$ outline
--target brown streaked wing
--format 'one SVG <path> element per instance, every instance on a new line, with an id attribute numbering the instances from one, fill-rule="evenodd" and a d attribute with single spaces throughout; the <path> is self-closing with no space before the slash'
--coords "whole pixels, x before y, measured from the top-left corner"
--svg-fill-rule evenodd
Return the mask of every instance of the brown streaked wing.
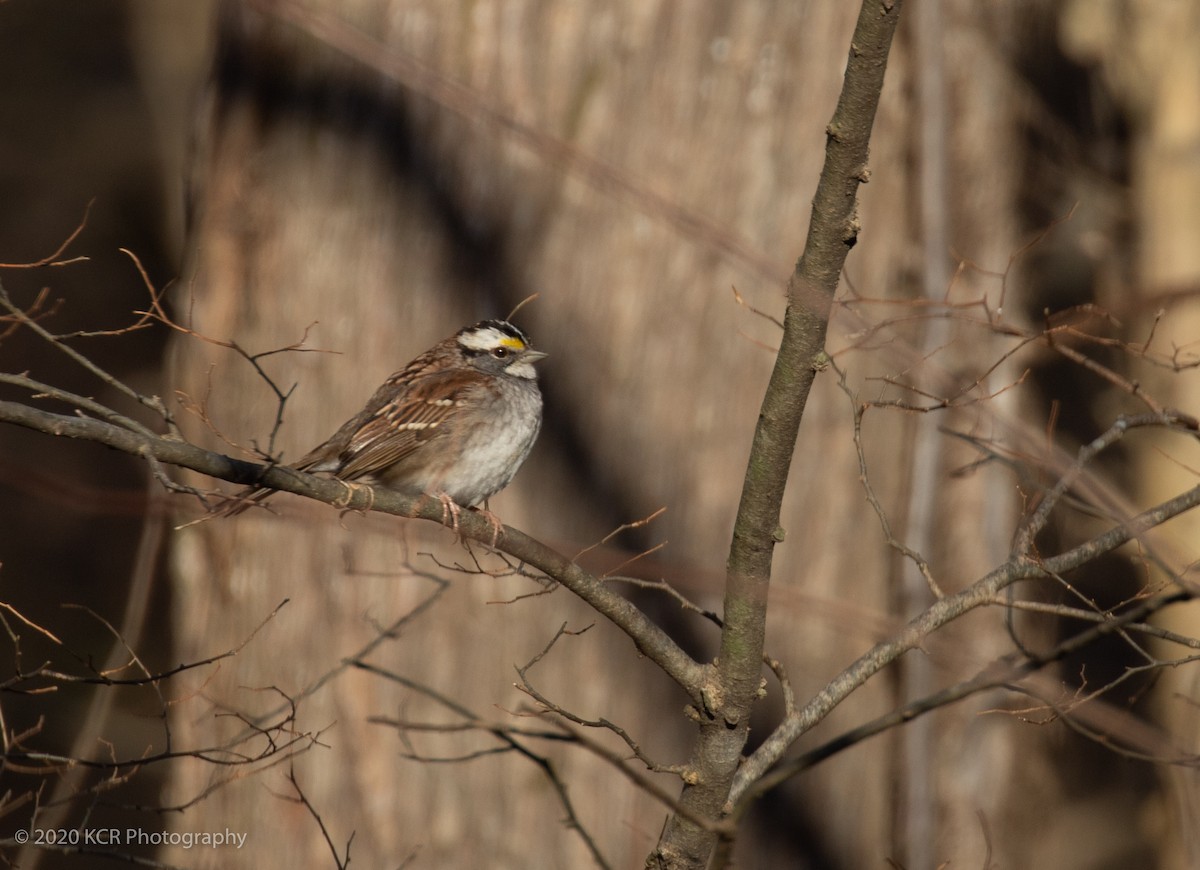
<path id="1" fill-rule="evenodd" d="M 420 379 L 401 395 L 383 405 L 360 426 L 341 455 L 341 466 L 336 476 L 345 479 L 354 479 L 380 471 L 403 459 L 444 431 L 440 426 L 484 379 L 478 372 L 457 370 L 436 373 Z"/>

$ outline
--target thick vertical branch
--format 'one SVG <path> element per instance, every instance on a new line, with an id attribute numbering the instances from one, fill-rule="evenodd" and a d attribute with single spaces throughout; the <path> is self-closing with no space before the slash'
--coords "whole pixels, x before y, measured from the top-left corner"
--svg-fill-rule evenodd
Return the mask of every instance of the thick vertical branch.
<path id="1" fill-rule="evenodd" d="M 866 181 L 869 139 L 881 93 L 889 50 L 899 17 L 902 0 L 868 0 L 862 6 L 852 40 L 842 93 L 827 132 L 826 159 L 814 199 L 806 246 L 789 281 L 783 339 L 759 415 L 729 554 L 720 652 L 709 678 L 699 732 L 691 762 L 693 774 L 681 797 L 684 812 L 671 817 L 648 866 L 704 867 L 719 836 L 688 819 L 720 816 L 747 739 L 750 710 L 759 693 L 769 585 L 774 546 L 783 540 L 780 511 L 802 415 L 815 374 L 823 367 L 828 314 L 844 262 L 858 235 L 857 189 Z"/>

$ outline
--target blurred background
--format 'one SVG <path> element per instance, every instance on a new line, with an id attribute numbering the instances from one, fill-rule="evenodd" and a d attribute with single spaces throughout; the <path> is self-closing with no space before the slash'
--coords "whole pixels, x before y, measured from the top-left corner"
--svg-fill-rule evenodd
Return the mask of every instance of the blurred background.
<path id="1" fill-rule="evenodd" d="M 9 0 L 1 5 L 0 263 L 40 262 L 83 224 L 60 266 L 0 269 L 6 292 L 26 307 L 47 287 L 53 332 L 121 330 L 151 301 L 138 262 L 179 325 L 69 341 L 115 378 L 166 400 L 189 438 L 232 455 L 298 457 L 355 411 L 389 372 L 465 324 L 524 306 L 515 319 L 545 351 L 546 428 L 531 460 L 491 509 L 570 556 L 665 506 L 665 514 L 582 556 L 588 568 L 670 582 L 702 606 L 719 609 L 724 558 L 759 400 L 771 365 L 784 283 L 801 248 L 856 11 L 844 3 L 473 2 L 257 2 Z M 618 722 L 664 765 L 686 760 L 685 697 L 581 605 L 465 552 L 445 530 L 278 498 L 274 510 L 175 530 L 201 512 L 196 498 L 166 492 L 129 456 L 0 426 L 0 599 L 61 643 L 8 614 L 7 673 L 48 663 L 69 674 L 129 663 L 128 645 L 150 673 L 237 652 L 154 685 L 100 688 L 43 680 L 0 695 L 7 744 L 98 761 L 210 749 L 209 756 L 47 775 L 27 758 L 0 773 L 0 836 L 35 825 L 247 832 L 242 850 L 124 849 L 175 867 L 336 866 L 335 850 L 369 867 L 580 867 L 593 863 L 544 770 L 475 732 L 399 734 L 387 721 L 458 722 L 437 692 L 486 720 L 528 725 L 515 675 L 566 625 L 571 630 L 529 674 L 539 691 L 581 716 Z M 909 318 L 926 299 L 1037 328 L 1063 312 L 1108 341 L 1154 342 L 1182 372 L 1085 342 L 1084 351 L 1194 415 L 1200 237 L 1200 8 L 1187 0 L 1144 2 L 909 0 L 893 53 L 861 198 L 862 236 L 849 261 L 828 344 L 853 391 L 882 398 L 891 379 L 998 394 L 942 418 L 871 411 L 864 422 L 864 456 L 895 535 L 925 554 L 944 589 L 959 590 L 1005 558 L 1025 490 L 940 424 L 1026 452 L 1034 440 L 1074 451 L 1138 403 L 1095 372 L 1036 346 L 1008 358 L 1013 342 L 964 318 Z M 959 705 L 849 750 L 759 801 L 737 850 L 739 867 L 997 866 L 1074 868 L 1197 867 L 1195 772 L 1115 753 L 1060 721 L 991 713 L 1021 703 L 1000 692 Z M 768 645 L 806 697 L 926 601 L 907 564 L 888 548 L 860 483 L 850 404 L 831 370 L 819 377 L 800 436 L 779 550 Z M 580 822 L 612 867 L 639 866 L 659 835 L 664 807 L 582 749 L 529 740 L 568 786 Z M 882 674 L 805 741 L 817 741 L 974 672 L 1012 647 L 999 613 L 980 613 L 942 633 L 918 663 Z M 1148 756 L 1196 753 L 1195 685 L 1186 674 L 1130 682 L 1094 727 L 1138 732 Z M 1142 507 L 1194 484 L 1195 447 L 1146 439 L 1117 453 L 1097 480 Z M 0 342 L 0 367 L 118 406 L 152 425 L 154 418 L 25 329 Z M 1116 556 L 1071 581 L 1104 607 L 1128 599 L 1150 582 L 1135 561 Z M 697 656 L 713 654 L 716 632 L 666 597 L 630 585 L 628 592 Z M 1065 693 L 1129 664 L 1125 647 L 1065 663 L 1046 686 Z M 92 856 L 4 846 L 20 867 L 89 867 Z M 1182 521 L 1163 542 L 1165 565 L 1181 572 L 1196 559 L 1196 531 Z M 1102 528 L 1083 512 L 1062 518 L 1042 544 L 1049 553 Z M 780 701 L 770 698 L 751 740 L 765 736 Z M 1030 638 L 1055 638 L 1059 625 L 1028 622 Z M 1198 635 L 1184 611 L 1170 625 Z"/>

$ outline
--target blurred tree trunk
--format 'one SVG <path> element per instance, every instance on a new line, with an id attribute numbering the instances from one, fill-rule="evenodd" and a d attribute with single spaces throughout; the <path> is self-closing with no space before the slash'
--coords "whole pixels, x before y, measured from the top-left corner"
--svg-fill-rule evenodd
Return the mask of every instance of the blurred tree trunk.
<path id="1" fill-rule="evenodd" d="M 634 553 L 664 539 L 671 544 L 639 567 L 709 607 L 719 605 L 721 568 L 775 334 L 770 324 L 734 302 L 732 285 L 756 308 L 778 314 L 783 280 L 799 251 L 856 9 L 846 4 L 773 2 L 692 7 L 621 0 L 599 4 L 475 3 L 448 13 L 442 3 L 314 0 L 307 8 L 339 20 L 480 96 L 464 102 L 430 78 L 414 89 L 387 78 L 252 5 L 226 4 L 194 164 L 189 262 L 173 308 L 193 329 L 257 353 L 298 343 L 338 352 L 273 354 L 261 363 L 289 397 L 276 448 L 293 460 L 355 412 L 384 376 L 464 323 L 504 314 L 533 291 L 542 295 L 516 318 L 546 351 L 547 428 L 532 460 L 491 509 L 570 554 L 664 505 L 665 517 L 617 541 Z M 296 728 L 321 742 L 293 760 L 296 779 L 336 845 L 365 866 L 465 867 L 585 867 L 590 858 L 536 767 L 510 753 L 458 765 L 412 763 L 394 733 L 367 718 L 437 716 L 441 711 L 395 684 L 354 669 L 320 681 L 433 591 L 432 573 L 450 580 L 437 604 L 372 652 L 371 661 L 439 689 L 491 720 L 521 706 L 511 670 L 540 651 L 563 621 L 580 630 L 594 619 L 562 592 L 504 605 L 530 583 L 438 569 L 467 558 L 444 529 L 376 517 L 347 516 L 281 496 L 274 509 L 188 528 L 175 537 L 173 564 L 178 659 L 189 662 L 238 646 L 285 598 L 290 601 L 245 648 L 180 704 L 174 733 L 180 746 L 213 745 L 244 728 L 243 720 L 298 697 Z M 987 816 L 994 862 L 1007 866 L 1043 866 L 1031 830 L 1052 825 L 1036 796 L 1049 778 L 1049 744 L 1008 719 L 976 717 L 994 697 L 936 714 L 921 743 L 900 750 L 894 734 L 859 747 L 763 800 L 739 855 L 742 866 L 867 866 L 916 854 L 973 867 L 986 850 L 976 813 Z M 1003 270 L 1016 242 L 1013 98 L 998 50 L 1021 10 L 945 2 L 947 106 L 917 105 L 911 35 L 897 46 L 875 134 L 861 241 L 847 268 L 854 289 L 865 297 L 914 298 L 926 269 L 946 270 L 953 249 L 988 269 Z M 828 373 L 813 392 L 785 514 L 787 541 L 778 551 L 768 648 L 788 665 L 801 694 L 815 689 L 898 623 L 895 593 L 906 567 L 884 546 L 860 485 L 847 399 Z M 944 446 L 914 472 L 914 446 L 925 424 L 895 417 L 868 428 L 872 480 L 903 535 L 908 492 L 929 492 L 933 570 L 950 591 L 981 575 L 1004 552 L 1015 508 L 1010 482 L 986 473 L 951 480 L 947 471 L 976 457 Z M 534 673 L 543 692 L 578 715 L 618 722 L 665 764 L 685 758 L 683 698 L 602 623 L 583 636 L 563 639 Z M 232 828 L 250 833 L 246 848 L 197 857 L 213 866 L 318 866 L 329 849 L 280 767 L 226 783 L 172 822 L 181 830 Z M 656 840 L 664 810 L 588 754 L 534 743 L 554 760 L 587 826 L 613 867 L 637 866 Z M 199 402 L 224 437 L 266 449 L 276 399 L 251 366 L 226 349 L 179 336 L 172 351 L 172 384 Z M 923 256 L 914 157 L 925 123 L 947 125 L 946 153 L 922 163 L 949 178 L 947 246 Z M 1006 639 L 997 621 L 971 620 L 927 652 L 937 686 L 971 674 L 1003 650 Z M 827 736 L 906 700 L 906 686 L 880 682 L 861 692 L 820 729 Z M 895 350 L 846 357 L 853 383 L 912 369 L 914 356 Z M 173 784 L 172 802 L 189 802 L 231 771 L 192 761 Z M 716 635 L 683 619 L 674 604 L 646 597 L 644 604 L 711 655 Z M 960 341 L 941 360 L 975 371 L 999 354 L 991 343 Z M 452 756 L 493 744 L 432 736 L 415 751 Z M 955 284 L 964 299 L 999 292 L 995 278 L 970 271 Z M 567 147 L 542 149 L 486 113 L 494 110 Z M 836 311 L 830 348 L 851 346 L 859 320 Z M 903 803 L 897 796 L 918 765 L 932 789 Z M 931 820 L 926 843 L 911 841 L 915 814 Z M 573 148 L 616 169 L 575 162 Z M 609 568 L 629 553 L 591 555 Z M 219 444 L 198 419 L 190 432 Z M 1018 425 L 1003 399 L 992 411 Z"/>
<path id="2" fill-rule="evenodd" d="M 1130 375 L 1171 406 L 1194 411 L 1200 401 L 1197 341 L 1200 325 L 1200 153 L 1200 5 L 1175 1 L 1126 7 L 1121 4 L 1068 3 L 1062 27 L 1065 50 L 1080 63 L 1093 65 L 1125 115 L 1130 127 L 1129 198 L 1131 249 L 1122 263 L 1110 253 L 1103 258 L 1099 297 L 1123 321 L 1125 338 L 1137 346 L 1152 336 L 1148 349 L 1179 364 L 1181 371 L 1142 362 L 1132 365 Z M 1200 781 L 1194 768 L 1178 766 L 1163 773 L 1169 787 L 1158 824 L 1164 845 L 1160 867 L 1180 869 L 1200 865 L 1200 838 L 1193 823 L 1200 813 Z M 1140 505 L 1173 491 L 1200 466 L 1200 444 L 1156 434 L 1132 458 L 1136 497 Z M 1200 691 L 1195 673 L 1172 669 L 1155 686 L 1157 722 L 1178 739 L 1179 752 L 1200 753 L 1200 721 L 1194 701 Z M 1200 518 L 1189 513 L 1154 538 L 1163 565 L 1195 578 L 1194 545 L 1200 538 Z M 1158 622 L 1175 632 L 1200 632 L 1200 607 L 1194 602 L 1163 615 Z M 1180 653 L 1163 645 L 1158 649 L 1167 655 Z"/>

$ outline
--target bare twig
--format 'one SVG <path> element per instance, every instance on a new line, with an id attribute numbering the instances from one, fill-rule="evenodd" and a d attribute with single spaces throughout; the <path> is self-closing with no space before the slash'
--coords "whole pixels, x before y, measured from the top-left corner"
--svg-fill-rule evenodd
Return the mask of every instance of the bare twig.
<path id="1" fill-rule="evenodd" d="M 64 260 L 60 258 L 66 250 L 78 237 L 86 227 L 91 208 L 96 200 L 92 199 L 86 205 L 80 222 L 54 252 L 47 256 L 36 261 L 25 263 L 0 263 L 0 268 L 19 269 L 30 269 L 45 266 L 61 266 L 88 260 L 88 257 L 76 257 Z"/>
<path id="2" fill-rule="evenodd" d="M 863 416 L 870 405 L 860 402 L 851 390 L 847 382 L 845 373 L 836 364 L 830 363 L 839 376 L 839 386 L 851 402 L 853 413 L 853 436 L 859 468 L 859 481 L 865 491 L 866 497 L 880 524 L 886 544 L 915 565 L 935 598 L 943 598 L 944 594 L 933 576 L 927 560 L 919 553 L 894 537 L 886 511 L 878 498 L 870 481 L 862 435 Z"/>
<path id="3" fill-rule="evenodd" d="M 1000 591 L 1022 580 L 1036 579 L 1073 570 L 1141 535 L 1146 531 L 1200 505 L 1200 487 L 1194 487 L 1058 555 L 1046 558 L 1036 558 L 1017 549 L 1008 561 L 961 591 L 938 600 L 907 624 L 896 637 L 875 646 L 828 684 L 793 716 L 786 719 L 742 765 L 732 791 L 735 803 L 761 778 L 795 740 L 821 720 L 836 706 L 881 669 L 906 652 L 917 647 L 930 634 L 969 611 L 994 601 Z"/>
<path id="4" fill-rule="evenodd" d="M 295 792 L 295 801 L 301 804 L 316 822 L 333 858 L 335 867 L 339 870 L 344 870 L 350 865 L 350 851 L 355 835 L 353 830 L 345 842 L 344 853 L 339 853 L 338 849 L 334 842 L 322 817 L 306 795 L 297 780 L 293 761 L 289 766 L 287 774 L 288 780 Z"/>
<path id="5" fill-rule="evenodd" d="M 558 640 L 565 636 L 576 636 L 588 630 L 591 626 L 576 632 L 568 631 L 564 622 L 544 648 L 522 667 L 515 668 L 521 682 L 514 687 L 531 697 L 539 704 L 544 712 L 552 713 L 578 725 L 590 728 L 606 729 L 617 735 L 628 747 L 635 757 L 653 772 L 683 775 L 686 769 L 679 765 L 664 765 L 649 758 L 643 751 L 639 744 L 622 727 L 605 719 L 589 720 L 569 711 L 552 701 L 535 688 L 529 678 L 528 673 L 530 669 L 547 655 Z"/>
<path id="6" fill-rule="evenodd" d="M 518 731 L 510 727 L 487 723 L 466 707 L 441 693 L 416 681 L 359 660 L 353 660 L 353 666 L 375 674 L 419 692 L 462 718 L 463 724 L 488 733 L 500 741 L 501 746 L 493 750 L 473 753 L 444 761 L 464 762 L 497 752 L 516 752 L 536 765 L 551 785 L 566 815 L 566 825 L 576 832 L 588 849 L 597 867 L 608 870 L 611 866 L 604 857 L 592 835 L 582 823 L 569 796 L 566 785 L 550 759 L 533 751 L 518 739 Z M 410 726 L 381 719 L 372 719 L 383 724 L 391 724 L 402 732 Z M 519 735 L 552 740 L 549 734 L 524 732 Z M 423 761 L 431 760 L 425 756 L 417 757 L 414 752 L 413 759 Z"/>
<path id="7" fill-rule="evenodd" d="M 348 495 L 342 483 L 279 466 L 265 466 L 238 460 L 208 451 L 183 441 L 131 432 L 100 420 L 67 417 L 0 400 L 0 420 L 49 434 L 95 441 L 136 456 L 149 457 L 237 483 L 263 485 L 319 499 L 342 509 L 369 509 L 399 516 L 444 522 L 440 503 L 433 499 L 411 498 L 391 490 L 359 487 Z M 671 637 L 636 606 L 570 560 L 519 531 L 505 525 L 499 548 L 509 555 L 540 570 L 576 594 L 625 632 L 642 652 L 653 660 L 699 703 L 704 670 Z M 491 543 L 495 531 L 489 520 L 475 512 L 463 511 L 458 528 L 463 536 L 482 543 Z"/>
<path id="8" fill-rule="evenodd" d="M 11 301 L 1 282 L 0 284 L 0 306 L 25 326 L 102 382 L 120 393 L 153 411 L 162 418 L 170 429 L 174 426 L 172 415 L 157 396 L 147 396 L 136 391 L 103 369 L 86 356 L 69 346 L 57 336 L 47 330 L 35 319 L 29 317 Z"/>
<path id="9" fill-rule="evenodd" d="M 1189 600 L 1187 592 L 1179 591 L 1143 602 L 1120 616 L 1112 616 L 1060 643 L 1043 655 L 1027 657 L 1019 651 L 1005 656 L 980 671 L 976 676 L 930 695 L 913 701 L 892 712 L 850 730 L 829 741 L 794 758 L 780 763 L 768 772 L 754 779 L 746 778 L 746 788 L 738 794 L 737 816 L 745 813 L 750 801 L 847 748 L 927 713 L 981 692 L 1011 686 L 1020 679 L 1089 646 L 1099 639 L 1118 632 L 1173 604 Z"/>

